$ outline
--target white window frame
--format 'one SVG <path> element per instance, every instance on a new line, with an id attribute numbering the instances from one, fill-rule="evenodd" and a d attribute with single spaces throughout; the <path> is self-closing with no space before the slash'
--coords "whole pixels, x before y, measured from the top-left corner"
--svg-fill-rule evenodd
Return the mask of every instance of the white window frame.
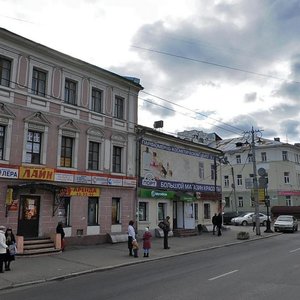
<path id="1" fill-rule="evenodd" d="M 236 155 L 236 162 L 237 164 L 241 164 L 241 155 Z"/>
<path id="2" fill-rule="evenodd" d="M 229 187 L 229 177 L 230 176 L 226 175 L 224 177 L 224 187 Z"/>
<path id="3" fill-rule="evenodd" d="M 284 172 L 284 183 L 286 184 L 290 184 L 290 172 Z"/>
<path id="4" fill-rule="evenodd" d="M 242 186 L 243 184 L 243 179 L 241 174 L 240 174 L 238 175 L 237 176 L 237 186 Z"/>

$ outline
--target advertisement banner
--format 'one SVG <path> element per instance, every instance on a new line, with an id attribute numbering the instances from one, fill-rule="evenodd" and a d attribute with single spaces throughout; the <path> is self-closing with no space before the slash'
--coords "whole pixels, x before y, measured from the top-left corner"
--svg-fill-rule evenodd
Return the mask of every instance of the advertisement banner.
<path id="1" fill-rule="evenodd" d="M 19 169 L 19 178 L 22 179 L 40 180 L 53 181 L 54 181 L 54 175 L 55 173 L 53 168 L 45 168 L 31 167 L 27 167 L 21 166 Z"/>
<path id="2" fill-rule="evenodd" d="M 95 187 L 67 187 L 65 191 L 64 197 L 65 196 L 83 196 L 96 197 L 100 196 L 100 189 Z"/>

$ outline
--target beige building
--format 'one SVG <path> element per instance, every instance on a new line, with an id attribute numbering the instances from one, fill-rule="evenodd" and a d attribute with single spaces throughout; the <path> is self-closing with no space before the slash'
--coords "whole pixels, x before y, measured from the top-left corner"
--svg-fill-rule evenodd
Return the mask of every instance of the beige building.
<path id="1" fill-rule="evenodd" d="M 138 79 L 121 76 L 54 50 L 0 28 L 0 187 L 1 191 L 0 204 L 0 216 L 1 224 L 12 227 L 16 234 L 28 238 L 46 236 L 54 232 L 58 221 L 62 220 L 69 243 L 76 242 L 103 242 L 107 233 L 126 232 L 129 220 L 135 216 L 136 202 L 136 145 L 135 126 L 137 122 L 138 94 L 142 88 Z"/>
<path id="2" fill-rule="evenodd" d="M 268 195 L 270 200 L 270 206 L 300 206 L 300 146 L 297 144 L 293 145 L 281 142 L 279 138 L 272 140 L 255 137 L 255 158 L 256 162 L 258 186 L 259 190 L 265 189 L 265 195 Z M 222 161 L 221 167 L 222 187 L 222 197 L 226 202 L 225 211 L 254 211 L 254 206 L 251 197 L 251 192 L 253 188 L 253 180 L 254 176 L 253 167 L 253 157 L 252 150 L 250 146 L 251 141 L 247 141 L 242 138 L 235 138 L 217 141 L 211 145 L 223 151 L 227 161 Z M 265 212 L 267 211 L 264 201 L 264 193 L 259 193 L 260 211 Z"/>
<path id="3" fill-rule="evenodd" d="M 167 134 L 165 134 L 157 130 L 138 125 L 139 167 L 138 202 L 137 212 L 138 218 L 138 229 L 143 230 L 148 225 L 152 231 L 157 228 L 157 224 L 167 216 L 170 216 L 172 231 L 194 230 L 199 224 L 204 225 L 211 224 L 212 215 L 220 210 L 221 202 L 221 190 L 219 178 L 216 173 L 216 163 L 222 155 L 221 151 L 213 148 Z"/>

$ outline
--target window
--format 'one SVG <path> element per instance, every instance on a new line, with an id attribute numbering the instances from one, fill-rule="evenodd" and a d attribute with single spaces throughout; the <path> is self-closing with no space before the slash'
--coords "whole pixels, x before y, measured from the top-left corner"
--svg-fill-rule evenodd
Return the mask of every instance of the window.
<path id="1" fill-rule="evenodd" d="M 11 67 L 11 61 L 3 58 L 4 57 L 0 57 L 0 85 L 4 86 L 9 87 L 10 83 Z"/>
<path id="2" fill-rule="evenodd" d="M 229 177 L 230 176 L 226 175 L 224 177 L 224 187 L 229 187 Z"/>
<path id="3" fill-rule="evenodd" d="M 147 209 L 148 203 L 146 202 L 139 202 L 139 221 L 147 221 Z"/>
<path id="4" fill-rule="evenodd" d="M 113 164 L 112 168 L 114 173 L 121 173 L 122 170 L 121 165 L 122 161 L 121 158 L 122 152 L 122 148 L 117 146 L 113 146 Z"/>
<path id="5" fill-rule="evenodd" d="M 93 226 L 98 225 L 98 215 L 99 201 L 97 197 L 89 197 L 88 200 L 88 226 Z"/>
<path id="6" fill-rule="evenodd" d="M 4 158 L 5 142 L 5 131 L 6 127 L 2 125 L 0 125 L 0 160 L 3 160 Z"/>
<path id="7" fill-rule="evenodd" d="M 238 186 L 242 186 L 242 175 L 237 175 L 237 184 Z"/>
<path id="8" fill-rule="evenodd" d="M 216 165 L 214 164 L 212 165 L 211 166 L 211 180 L 215 180 L 216 178 Z"/>
<path id="9" fill-rule="evenodd" d="M 45 97 L 46 91 L 46 76 L 47 76 L 46 72 L 35 69 L 33 69 L 32 82 L 32 93 L 40 96 Z"/>
<path id="10" fill-rule="evenodd" d="M 261 160 L 264 162 L 268 161 L 267 160 L 267 156 L 266 152 L 262 152 L 261 155 Z"/>
<path id="11" fill-rule="evenodd" d="M 282 151 L 282 159 L 283 161 L 287 161 L 288 159 L 288 155 L 287 151 Z"/>
<path id="12" fill-rule="evenodd" d="M 253 162 L 253 155 L 252 154 L 248 154 L 248 162 Z"/>
<path id="13" fill-rule="evenodd" d="M 238 207 L 243 207 L 243 197 L 238 197 Z"/>
<path id="14" fill-rule="evenodd" d="M 72 81 L 68 79 L 66 79 L 65 82 L 65 103 L 71 104 L 72 105 L 76 105 L 76 97 L 77 85 L 75 81 Z"/>
<path id="15" fill-rule="evenodd" d="M 241 164 L 241 156 L 240 155 L 236 155 L 236 162 L 237 164 Z"/>
<path id="16" fill-rule="evenodd" d="M 199 216 L 199 212 L 198 203 L 194 203 L 194 210 L 195 216 L 195 220 L 198 220 L 199 218 L 198 214 Z"/>
<path id="17" fill-rule="evenodd" d="M 210 206 L 210 204 L 208 203 L 204 203 L 204 219 L 211 219 Z"/>
<path id="18" fill-rule="evenodd" d="M 60 203 L 58 213 L 59 218 L 61 222 L 62 222 L 64 227 L 69 227 L 70 225 L 70 197 L 62 197 Z"/>
<path id="19" fill-rule="evenodd" d="M 158 220 L 160 221 L 164 220 L 166 216 L 165 212 L 166 208 L 166 204 L 164 203 L 158 203 Z"/>
<path id="20" fill-rule="evenodd" d="M 26 163 L 39 164 L 42 162 L 40 160 L 41 156 L 41 148 L 42 138 L 42 134 L 43 133 L 39 132 L 28 130 L 27 134 L 26 151 Z"/>
<path id="21" fill-rule="evenodd" d="M 291 196 L 287 195 L 289 196 L 286 196 L 286 206 L 292 206 L 291 200 Z"/>
<path id="22" fill-rule="evenodd" d="M 230 207 L 230 197 L 226 197 L 224 198 L 225 202 L 225 207 Z"/>
<path id="23" fill-rule="evenodd" d="M 61 149 L 60 166 L 63 167 L 72 167 L 72 156 L 74 139 L 70 137 L 67 137 L 63 136 L 62 138 L 61 145 Z"/>
<path id="24" fill-rule="evenodd" d="M 199 177 L 200 179 L 204 179 L 204 163 L 203 162 L 199 162 Z"/>
<path id="25" fill-rule="evenodd" d="M 93 170 L 99 170 L 99 153 L 100 145 L 99 143 L 90 141 L 89 144 L 89 148 L 88 165 L 88 169 Z"/>
<path id="26" fill-rule="evenodd" d="M 294 155 L 295 159 L 295 161 L 298 165 L 299 163 L 299 155 L 295 153 Z"/>
<path id="27" fill-rule="evenodd" d="M 120 198 L 112 198 L 112 224 L 118 224 L 122 223 L 120 221 Z"/>
<path id="28" fill-rule="evenodd" d="M 116 119 L 122 119 L 123 121 L 124 117 L 124 98 L 116 96 L 115 98 L 114 113 L 114 117 L 118 118 Z"/>
<path id="29" fill-rule="evenodd" d="M 284 172 L 284 182 L 285 184 L 289 184 L 290 183 L 289 176 L 289 172 Z"/>
<path id="30" fill-rule="evenodd" d="M 102 113 L 102 91 L 95 88 L 92 88 L 92 111 L 100 113 Z"/>

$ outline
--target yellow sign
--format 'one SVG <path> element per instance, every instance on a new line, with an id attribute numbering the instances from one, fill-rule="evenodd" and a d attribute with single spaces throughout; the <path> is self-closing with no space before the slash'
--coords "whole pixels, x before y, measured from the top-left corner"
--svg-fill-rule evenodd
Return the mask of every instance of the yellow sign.
<path id="1" fill-rule="evenodd" d="M 258 200 L 259 204 L 265 204 L 265 189 L 258 189 Z"/>
<path id="2" fill-rule="evenodd" d="M 6 205 L 11 205 L 13 200 L 13 190 L 12 188 L 8 188 L 7 190 L 6 197 Z"/>
<path id="3" fill-rule="evenodd" d="M 21 179 L 43 180 L 49 181 L 53 181 L 54 179 L 54 169 L 50 168 L 45 168 L 29 167 L 25 167 L 21 166 L 20 168 L 19 177 Z"/>
<path id="4" fill-rule="evenodd" d="M 66 190 L 65 195 L 68 196 L 84 196 L 95 197 L 100 196 L 100 188 L 92 187 L 67 187 Z"/>

